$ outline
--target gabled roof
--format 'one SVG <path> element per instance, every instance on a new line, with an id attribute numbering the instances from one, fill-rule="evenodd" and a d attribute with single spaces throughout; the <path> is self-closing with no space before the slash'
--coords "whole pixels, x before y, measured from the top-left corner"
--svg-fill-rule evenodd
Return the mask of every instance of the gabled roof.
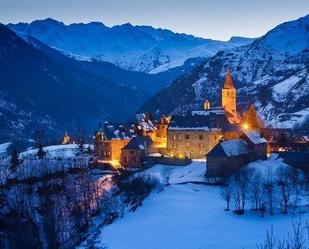
<path id="1" fill-rule="evenodd" d="M 239 127 L 236 125 L 230 123 L 223 109 L 221 108 L 212 109 L 203 111 L 196 111 L 192 112 L 192 115 L 180 116 L 173 116 L 168 129 L 171 130 L 176 130 L 197 131 L 210 131 L 214 130 L 229 131 L 239 131 Z M 214 109 L 214 112 L 210 111 Z"/>
<path id="2" fill-rule="evenodd" d="M 231 140 L 223 141 L 216 145 L 206 156 L 222 157 L 220 156 L 231 157 L 246 154 L 250 153 L 251 151 L 245 141 L 241 139 L 233 139 L 235 140 Z"/>
<path id="3" fill-rule="evenodd" d="M 148 136 L 138 136 L 133 138 L 132 138 L 128 144 L 123 148 L 121 149 L 124 150 L 143 150 L 150 147 L 153 143 L 152 139 Z"/>
<path id="4" fill-rule="evenodd" d="M 107 140 L 119 140 L 130 139 L 136 136 L 135 129 L 135 124 L 133 123 L 121 123 L 105 122 L 103 127 L 102 130 L 104 133 Z"/>
<path id="5" fill-rule="evenodd" d="M 156 128 L 152 121 L 146 118 L 148 117 L 143 113 L 139 114 L 136 114 L 136 116 L 138 124 L 138 129 L 140 130 L 149 132 L 150 131 L 155 131 L 156 129 Z"/>
<path id="6" fill-rule="evenodd" d="M 267 143 L 267 141 L 263 136 L 262 138 L 261 134 L 255 131 L 244 131 L 244 134 L 249 140 L 250 141 L 254 144 L 260 144 Z"/>
<path id="7" fill-rule="evenodd" d="M 210 120 L 208 116 L 200 115 L 192 115 L 180 116 L 176 115 L 172 117 L 172 120 L 168 129 L 169 130 L 180 130 L 199 131 L 207 131 L 211 130 Z"/>

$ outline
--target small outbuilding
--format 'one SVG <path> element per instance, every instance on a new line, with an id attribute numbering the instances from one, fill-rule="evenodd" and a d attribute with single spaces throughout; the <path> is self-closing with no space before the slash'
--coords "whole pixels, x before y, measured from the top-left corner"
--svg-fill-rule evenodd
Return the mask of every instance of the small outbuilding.
<path id="1" fill-rule="evenodd" d="M 153 143 L 152 139 L 148 136 L 138 136 L 133 138 L 132 138 L 128 144 L 121 150 L 121 165 L 125 168 L 142 168 L 144 165 L 144 158 L 147 154 L 152 153 L 152 149 Z"/>
<path id="2" fill-rule="evenodd" d="M 246 131 L 242 133 L 241 138 L 247 142 L 249 149 L 253 151 L 257 156 L 258 159 L 265 160 L 267 159 L 267 141 L 259 132 L 253 131 Z"/>
<path id="3" fill-rule="evenodd" d="M 240 139 L 234 139 L 232 140 L 222 141 L 219 143 L 207 154 L 206 159 L 207 159 L 206 176 L 208 178 L 223 178 L 227 177 L 231 175 L 240 168 L 253 161 L 257 160 L 258 158 L 257 154 L 252 150 L 250 149 L 249 145 L 246 140 Z"/>

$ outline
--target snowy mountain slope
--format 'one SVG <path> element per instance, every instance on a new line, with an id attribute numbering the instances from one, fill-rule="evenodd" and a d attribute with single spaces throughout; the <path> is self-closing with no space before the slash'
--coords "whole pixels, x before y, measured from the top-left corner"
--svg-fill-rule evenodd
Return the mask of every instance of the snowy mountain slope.
<path id="1" fill-rule="evenodd" d="M 50 46 L 78 59 L 87 60 L 94 58 L 113 63 L 123 68 L 136 71 L 149 72 L 160 66 L 167 64 L 167 68 L 172 68 L 174 60 L 181 61 L 181 66 L 187 59 L 198 57 L 208 57 L 213 55 L 220 50 L 247 44 L 253 41 L 248 38 L 233 38 L 227 42 L 199 38 L 189 35 L 174 33 L 171 31 L 163 29 L 158 29 L 148 26 L 133 26 L 129 23 L 110 27 L 106 27 L 103 23 L 94 22 L 86 24 L 74 24 L 66 25 L 50 18 L 45 20 L 38 20 L 29 24 L 25 23 L 9 24 L 10 28 L 22 37 L 32 36 Z"/>
<path id="2" fill-rule="evenodd" d="M 145 100 L 147 95 L 142 91 L 133 86 L 121 84 L 89 71 L 82 67 L 73 59 L 67 57 L 56 51 L 52 52 L 45 52 L 34 47 L 20 38 L 4 25 L 0 25 L 0 141 L 4 142 L 21 139 L 28 140 L 36 129 L 43 128 L 50 137 L 60 139 L 67 128 L 73 132 L 82 127 L 91 131 L 96 128 L 98 122 L 106 119 L 121 120 L 128 118 Z M 120 99 L 122 101 L 114 101 Z"/>
<path id="3" fill-rule="evenodd" d="M 177 79 L 166 88 L 155 96 L 140 109 L 143 111 L 147 110 L 159 113 L 179 113 L 184 112 L 188 109 L 194 109 L 201 108 L 204 100 L 209 99 L 214 106 L 220 104 L 220 95 L 227 69 L 231 70 L 233 79 L 238 91 L 238 105 L 239 109 L 244 109 L 251 103 L 256 104 L 260 113 L 267 123 L 274 126 L 285 127 L 291 127 L 302 122 L 308 114 L 309 100 L 309 15 L 295 21 L 283 23 L 249 45 L 219 52 L 189 73 Z"/>

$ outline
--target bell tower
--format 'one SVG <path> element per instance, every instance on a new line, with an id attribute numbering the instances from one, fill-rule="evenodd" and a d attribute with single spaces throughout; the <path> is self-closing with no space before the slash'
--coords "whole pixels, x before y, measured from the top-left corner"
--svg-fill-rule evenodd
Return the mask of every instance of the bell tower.
<path id="1" fill-rule="evenodd" d="M 231 114 L 235 117 L 237 116 L 236 107 L 236 90 L 233 83 L 230 70 L 228 70 L 226 74 L 226 78 L 224 83 L 224 87 L 222 89 L 222 108 L 224 108 L 226 112 L 230 113 Z"/>

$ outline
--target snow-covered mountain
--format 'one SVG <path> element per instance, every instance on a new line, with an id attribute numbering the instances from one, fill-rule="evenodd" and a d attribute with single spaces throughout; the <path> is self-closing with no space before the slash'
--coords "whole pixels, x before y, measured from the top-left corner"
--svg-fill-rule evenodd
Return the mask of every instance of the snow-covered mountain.
<path id="1" fill-rule="evenodd" d="M 253 39 L 237 37 L 232 38 L 226 42 L 200 38 L 184 34 L 173 33 L 172 31 L 163 29 L 156 29 L 150 26 L 133 26 L 129 23 L 110 27 L 98 22 L 92 22 L 87 24 L 79 23 L 67 25 L 63 23 L 49 18 L 45 20 L 39 20 L 29 23 L 8 24 L 10 28 L 22 37 L 31 36 L 50 46 L 59 50 L 68 55 L 81 60 L 86 60 L 94 58 L 113 63 L 123 68 L 136 71 L 158 73 L 182 65 L 189 59 L 200 57 L 208 57 L 213 56 L 218 51 L 250 43 Z"/>
<path id="2" fill-rule="evenodd" d="M 154 97 L 142 107 L 143 111 L 152 111 L 158 113 L 178 113 L 183 112 L 189 109 L 201 108 L 202 104 L 205 99 L 209 99 L 213 105 L 220 104 L 220 92 L 227 69 L 231 69 L 233 79 L 238 90 L 238 107 L 242 109 L 246 108 L 250 103 L 254 103 L 258 108 L 259 112 L 268 124 L 278 127 L 290 127 L 301 124 L 309 118 L 309 15 L 294 21 L 283 23 L 249 45 L 219 52 L 214 56 L 208 59 L 198 67 L 191 72 L 177 79 Z"/>
<path id="3" fill-rule="evenodd" d="M 145 92 L 127 80 L 127 84 L 122 80 L 110 79 L 99 73 L 100 69 L 104 69 L 105 65 L 89 63 L 85 64 L 69 58 L 37 41 L 27 43 L 4 25 L 0 24 L 0 141 L 27 140 L 32 137 L 34 131 L 43 128 L 50 138 L 59 139 L 68 128 L 72 133 L 82 127 L 91 132 L 96 128 L 99 121 L 110 120 L 126 120 L 145 101 L 148 96 Z M 122 74 L 142 80 L 143 76 L 134 75 L 114 69 L 118 74 Z"/>

